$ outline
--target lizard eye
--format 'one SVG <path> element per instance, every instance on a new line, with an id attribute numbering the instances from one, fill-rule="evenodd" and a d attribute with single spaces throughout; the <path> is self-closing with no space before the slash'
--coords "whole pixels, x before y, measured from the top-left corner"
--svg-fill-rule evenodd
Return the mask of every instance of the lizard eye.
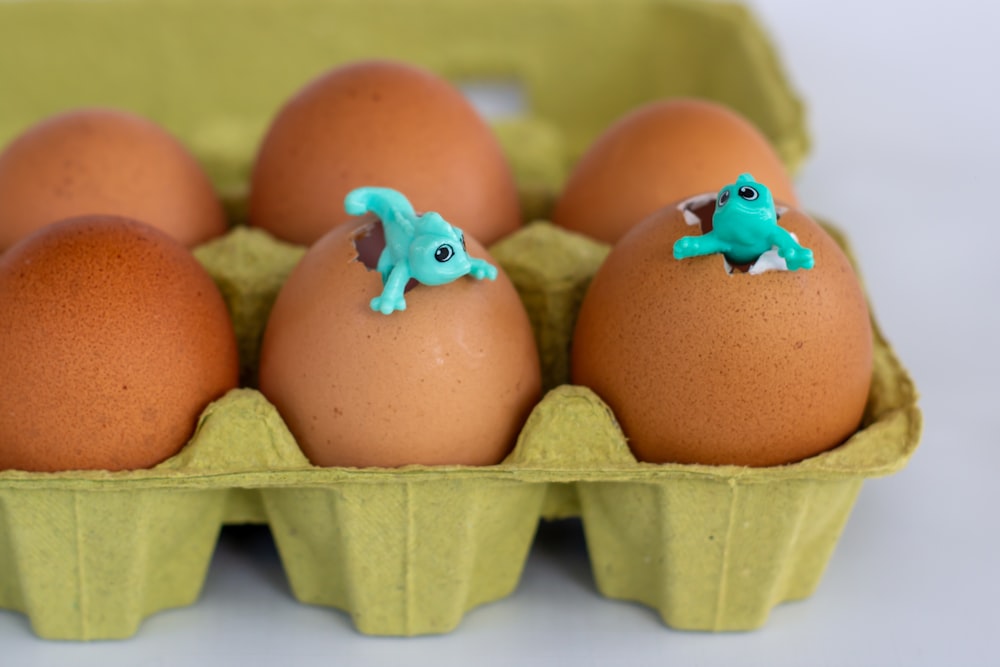
<path id="1" fill-rule="evenodd" d="M 434 258 L 439 262 L 443 263 L 449 261 L 454 255 L 454 251 L 451 245 L 447 244 L 443 244 L 437 248 L 434 254 Z"/>
<path id="2" fill-rule="evenodd" d="M 738 191 L 739 196 L 743 199 L 748 201 L 752 201 L 757 199 L 759 195 L 758 191 L 754 188 L 749 186 L 741 186 Z"/>
<path id="3" fill-rule="evenodd" d="M 730 195 L 730 191 L 727 189 L 721 192 L 718 199 L 718 206 L 721 207 L 725 206 L 729 199 Z"/>

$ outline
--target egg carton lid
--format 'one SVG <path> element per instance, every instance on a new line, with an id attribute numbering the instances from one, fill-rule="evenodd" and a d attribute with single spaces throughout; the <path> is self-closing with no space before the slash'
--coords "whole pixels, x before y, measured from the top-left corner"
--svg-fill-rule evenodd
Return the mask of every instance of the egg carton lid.
<path id="1" fill-rule="evenodd" d="M 80 2 L 69 0 L 0 3 L 0 88 L 6 92 L 0 119 L 0 146 L 38 119 L 75 106 L 107 105 L 131 110 L 163 125 L 196 152 L 222 192 L 241 191 L 257 145 L 276 110 L 299 87 L 322 71 L 351 60 L 374 57 L 402 59 L 435 71 L 457 82 L 513 91 L 525 108 L 515 115 L 536 118 L 559 130 L 566 165 L 572 163 L 611 121 L 644 102 L 666 97 L 689 96 L 711 98 L 743 113 L 768 136 L 787 165 L 795 170 L 810 149 L 803 104 L 789 85 L 775 51 L 752 13 L 739 3 L 650 0 L 575 3 L 564 0 L 539 0 L 534 2 L 438 0 L 367 3 L 350 0 L 249 0 L 202 3 L 171 0 Z"/>

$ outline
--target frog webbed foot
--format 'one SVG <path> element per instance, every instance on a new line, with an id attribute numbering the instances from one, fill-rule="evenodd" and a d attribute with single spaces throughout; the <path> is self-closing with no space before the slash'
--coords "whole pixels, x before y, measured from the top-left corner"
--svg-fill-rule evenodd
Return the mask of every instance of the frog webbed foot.
<path id="1" fill-rule="evenodd" d="M 686 236 L 676 240 L 673 249 L 673 254 L 675 259 L 681 260 L 697 255 L 698 241 L 696 237 Z"/>
<path id="2" fill-rule="evenodd" d="M 779 254 L 784 260 L 788 270 L 793 271 L 800 269 L 811 269 L 814 265 L 814 258 L 812 250 L 800 244 L 794 235 L 780 227 L 776 227 L 775 232 L 771 239 Z"/>
<path id="3" fill-rule="evenodd" d="M 811 249 L 800 246 L 790 246 L 779 250 L 779 253 L 785 261 L 788 269 L 793 271 L 800 269 L 811 269 L 814 265 L 814 257 Z"/>

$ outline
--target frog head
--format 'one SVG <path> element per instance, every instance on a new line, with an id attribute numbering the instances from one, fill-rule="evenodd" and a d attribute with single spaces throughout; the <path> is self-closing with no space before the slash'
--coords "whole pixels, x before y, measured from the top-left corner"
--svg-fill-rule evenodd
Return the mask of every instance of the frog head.
<path id="1" fill-rule="evenodd" d="M 777 222 L 776 211 L 772 194 L 766 186 L 754 180 L 751 174 L 745 173 L 739 176 L 735 183 L 726 186 L 719 191 L 716 201 L 716 207 L 712 220 L 712 224 L 714 232 L 723 237 L 731 233 L 739 232 L 741 236 L 758 233 L 765 235 Z"/>
<path id="2" fill-rule="evenodd" d="M 429 212 L 419 217 L 414 227 L 414 237 L 409 246 L 408 261 L 412 277 L 426 285 L 441 285 L 452 281 L 469 273 L 471 264 L 466 248 L 463 232 L 450 224 L 435 212 Z"/>

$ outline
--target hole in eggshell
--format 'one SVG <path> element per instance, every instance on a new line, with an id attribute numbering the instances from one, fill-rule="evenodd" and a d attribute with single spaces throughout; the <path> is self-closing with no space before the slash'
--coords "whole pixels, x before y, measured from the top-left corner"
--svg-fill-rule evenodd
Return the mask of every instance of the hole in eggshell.
<path id="1" fill-rule="evenodd" d="M 687 224 L 693 226 L 698 225 L 703 235 L 712 231 L 712 220 L 715 212 L 717 201 L 717 193 L 707 193 L 692 197 L 681 202 L 678 207 L 682 212 Z M 727 257 L 723 256 L 723 261 L 727 273 L 748 273 L 753 275 L 772 270 L 787 270 L 780 261 L 780 265 L 775 263 L 774 258 L 767 258 L 764 265 L 757 267 L 757 261 L 748 263 L 738 264 L 731 263 Z M 788 209 L 783 206 L 776 206 L 776 217 L 778 221 Z"/>
<path id="2" fill-rule="evenodd" d="M 372 214 L 369 223 L 360 228 L 352 238 L 357 255 L 355 261 L 363 263 L 368 271 L 377 271 L 379 258 L 386 245 L 384 230 L 381 221 Z M 409 291 L 419 284 L 415 279 L 410 279 L 404 289 L 404 293 Z"/>
<path id="3" fill-rule="evenodd" d="M 369 271 L 377 271 L 377 261 L 386 244 L 382 224 L 372 215 L 370 222 L 357 230 L 352 239 L 357 255 L 355 260 L 364 264 Z"/>
<path id="4" fill-rule="evenodd" d="M 709 194 L 700 195 L 683 201 L 679 206 L 684 215 L 687 224 L 700 226 L 701 234 L 708 234 L 712 229 L 712 220 L 716 207 L 716 193 L 707 193 Z"/>

